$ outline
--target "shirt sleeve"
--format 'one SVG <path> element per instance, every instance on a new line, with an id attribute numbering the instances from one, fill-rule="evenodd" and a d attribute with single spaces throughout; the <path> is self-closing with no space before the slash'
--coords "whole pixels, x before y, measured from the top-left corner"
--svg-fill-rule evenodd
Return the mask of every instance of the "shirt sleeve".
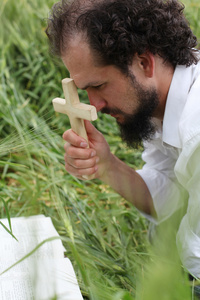
<path id="1" fill-rule="evenodd" d="M 152 220 L 152 217 L 145 215 L 145 217 L 158 224 L 170 217 L 170 216 L 182 206 L 184 201 L 187 197 L 187 193 L 183 187 L 181 186 L 176 177 L 174 172 L 174 168 L 178 155 L 174 149 L 161 148 L 160 141 L 154 141 L 150 143 L 146 143 L 144 152 L 142 157 L 145 163 L 143 169 L 137 171 L 139 175 L 143 178 L 150 192 L 152 197 L 155 210 L 157 215 L 157 219 Z"/>
<path id="2" fill-rule="evenodd" d="M 180 256 L 183 264 L 189 272 L 198 278 L 200 278 L 200 135 L 196 136 L 186 143 L 176 165 L 175 170 L 177 177 L 183 186 L 185 186 L 189 194 L 188 205 L 186 214 L 183 218 L 180 225 L 177 235 L 177 244 Z"/>

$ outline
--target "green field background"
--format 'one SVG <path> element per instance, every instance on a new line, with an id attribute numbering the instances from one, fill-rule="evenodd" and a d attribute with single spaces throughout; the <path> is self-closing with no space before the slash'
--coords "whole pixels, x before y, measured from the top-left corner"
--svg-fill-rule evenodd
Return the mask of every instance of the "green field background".
<path id="1" fill-rule="evenodd" d="M 186 274 L 175 254 L 176 250 L 173 244 L 169 246 L 172 237 L 167 235 L 153 247 L 149 245 L 147 237 L 148 224 L 138 211 L 107 186 L 98 180 L 83 182 L 66 173 L 63 158 L 64 153 L 62 136 L 63 132 L 69 128 L 69 122 L 67 116 L 55 114 L 51 101 L 56 97 L 63 97 L 61 82 L 63 78 L 68 77 L 68 72 L 59 60 L 49 54 L 48 43 L 45 33 L 46 21 L 54 1 L 48 0 L 1 0 L 0 7 L 0 166 L 0 217 L 5 218 L 43 214 L 51 217 L 56 228 L 63 239 L 63 243 L 67 250 L 67 255 L 71 260 L 74 266 L 84 299 L 119 300 L 145 299 L 150 300 L 192 299 L 193 291 Z M 142 167 L 141 155 L 142 149 L 134 150 L 129 149 L 121 142 L 116 124 L 112 117 L 99 114 L 98 120 L 93 123 L 103 133 L 111 148 L 111 151 L 133 168 L 138 168 Z M 200 7 L 199 0 L 183 1 L 186 6 L 185 12 L 196 35 L 200 39 Z M 88 103 L 87 96 L 83 91 L 78 91 L 82 102 Z M 6 229 L 12 234 L 12 227 Z"/>

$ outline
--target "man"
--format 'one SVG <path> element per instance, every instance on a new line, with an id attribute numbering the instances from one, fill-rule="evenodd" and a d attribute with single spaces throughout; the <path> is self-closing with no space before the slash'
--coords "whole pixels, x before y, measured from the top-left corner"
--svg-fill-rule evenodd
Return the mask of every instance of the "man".
<path id="1" fill-rule="evenodd" d="M 177 235 L 177 244 L 183 264 L 191 274 L 200 279 L 200 195 L 199 191 L 200 171 L 199 159 L 200 155 L 200 71 L 199 54 L 194 48 L 196 44 L 196 38 L 193 34 L 183 14 L 183 5 L 175 0 L 75 0 L 56 4 L 53 8 L 48 25 L 47 32 L 53 52 L 61 57 L 77 87 L 87 91 L 90 102 L 97 110 L 115 117 L 121 130 L 122 137 L 131 147 L 137 147 L 143 140 L 145 149 L 142 157 L 146 163 L 142 170 L 136 171 L 130 168 L 111 153 L 108 145 L 101 133 L 96 130 L 92 124 L 85 122 L 90 149 L 84 139 L 78 136 L 71 130 L 66 131 L 63 136 L 66 141 L 65 148 L 65 165 L 68 172 L 82 180 L 84 176 L 93 174 L 117 191 L 121 195 L 132 203 L 150 219 L 160 224 L 174 214 L 184 203 L 188 201 L 187 211 L 181 222 Z"/>

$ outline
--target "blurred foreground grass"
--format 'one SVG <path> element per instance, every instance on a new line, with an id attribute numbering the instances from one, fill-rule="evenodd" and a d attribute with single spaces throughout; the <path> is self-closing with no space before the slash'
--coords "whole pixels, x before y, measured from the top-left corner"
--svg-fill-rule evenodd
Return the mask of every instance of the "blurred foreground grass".
<path id="1" fill-rule="evenodd" d="M 51 217 L 57 229 L 65 240 L 64 244 L 75 267 L 79 282 L 85 299 L 122 299 L 126 300 L 139 299 L 191 299 L 191 292 L 188 280 L 175 253 L 175 246 L 170 246 L 170 251 L 167 251 L 172 238 L 166 234 L 162 244 L 158 241 L 155 247 L 150 249 L 146 237 L 148 223 L 133 207 L 107 186 L 96 180 L 92 182 L 82 182 L 66 173 L 63 164 L 63 147 L 62 134 L 69 126 L 68 120 L 65 116 L 55 115 L 51 102 L 53 98 L 63 95 L 61 85 L 61 79 L 68 76 L 67 70 L 56 60 L 49 56 L 47 39 L 44 33 L 48 11 L 55 1 L 49 0 L 42 1 L 36 0 L 2 0 L 0 8 L 0 113 L 1 118 L 0 131 L 0 162 L 1 178 L 0 182 L 1 218 L 39 214 L 44 214 Z M 120 140 L 116 126 L 112 118 L 108 116 L 100 115 L 95 125 L 105 136 L 111 147 L 112 152 L 131 166 L 138 168 L 142 167 L 141 152 L 127 149 Z M 186 13 L 196 34 L 200 37 L 200 1 L 191 1 L 184 1 L 187 9 Z M 79 92 L 82 101 L 87 101 L 87 97 L 83 92 Z"/>

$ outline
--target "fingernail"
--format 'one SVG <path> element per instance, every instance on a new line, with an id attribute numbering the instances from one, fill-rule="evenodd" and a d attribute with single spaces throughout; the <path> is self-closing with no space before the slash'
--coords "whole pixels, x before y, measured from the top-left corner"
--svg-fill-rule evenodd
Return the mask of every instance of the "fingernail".
<path id="1" fill-rule="evenodd" d="M 80 145 L 80 147 L 85 148 L 89 145 L 85 142 L 81 142 Z"/>
<path id="2" fill-rule="evenodd" d="M 97 157 L 96 162 L 97 164 L 99 161 L 99 157 Z"/>
<path id="3" fill-rule="evenodd" d="M 97 152 L 93 151 L 92 150 L 91 157 L 93 157 L 97 154 L 95 153 Z"/>

